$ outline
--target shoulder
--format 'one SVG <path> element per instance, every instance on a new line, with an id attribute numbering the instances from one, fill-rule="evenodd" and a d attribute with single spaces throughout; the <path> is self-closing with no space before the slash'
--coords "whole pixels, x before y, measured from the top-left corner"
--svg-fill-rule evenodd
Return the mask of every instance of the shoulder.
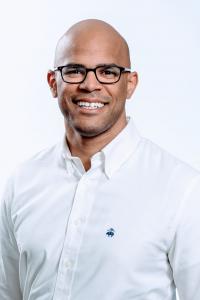
<path id="1" fill-rule="evenodd" d="M 146 178 L 148 176 L 150 182 L 154 181 L 153 184 L 161 187 L 168 191 L 172 195 L 170 196 L 179 194 L 183 196 L 184 193 L 187 193 L 187 191 L 196 181 L 200 181 L 200 172 L 185 162 L 176 157 L 153 142 L 147 139 L 142 137 L 140 142 L 138 154 L 139 154 L 139 165 L 142 170 L 142 174 L 145 174 Z"/>
<path id="2" fill-rule="evenodd" d="M 140 160 L 139 164 L 142 169 L 142 176 L 146 178 L 146 182 L 151 186 L 150 190 L 156 191 L 159 195 L 159 199 L 158 203 L 163 203 L 166 209 L 165 213 L 170 215 L 171 225 L 169 227 L 175 229 L 185 214 L 186 217 L 190 213 L 190 216 L 194 215 L 197 210 L 199 215 L 200 203 L 200 172 L 185 162 L 181 160 L 146 138 L 142 138 L 140 144 Z"/>
<path id="3" fill-rule="evenodd" d="M 142 137 L 141 139 L 140 146 L 140 153 L 143 158 L 145 164 L 146 163 L 152 165 L 155 169 L 160 168 L 162 171 L 167 170 L 176 170 L 180 169 L 184 172 L 189 173 L 195 175 L 200 175 L 200 172 L 196 169 L 187 163 L 178 158 L 161 147 L 150 140 Z"/>
<path id="4" fill-rule="evenodd" d="M 48 166 L 53 165 L 56 161 L 58 157 L 58 154 L 60 143 L 55 143 L 57 144 L 52 145 L 41 150 L 37 152 L 32 156 L 18 165 L 14 171 L 14 174 L 18 175 L 16 174 L 23 172 L 30 171 L 31 168 L 44 168 Z"/>
<path id="5" fill-rule="evenodd" d="M 25 187 L 31 184 L 42 182 L 46 178 L 50 177 L 52 172 L 53 174 L 58 167 L 61 154 L 61 141 L 55 144 L 45 148 L 39 151 L 21 163 L 17 165 L 8 178 L 6 183 L 5 190 L 13 190 L 14 193 L 19 188 Z"/>

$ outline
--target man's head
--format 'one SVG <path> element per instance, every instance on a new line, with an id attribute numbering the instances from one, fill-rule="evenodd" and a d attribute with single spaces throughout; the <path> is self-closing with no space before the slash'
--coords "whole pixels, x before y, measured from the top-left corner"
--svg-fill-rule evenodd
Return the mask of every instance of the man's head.
<path id="1" fill-rule="evenodd" d="M 69 65 L 71 67 L 62 70 L 52 71 L 48 71 L 48 81 L 53 96 L 58 98 L 59 107 L 64 116 L 66 128 L 74 131 L 85 137 L 93 137 L 108 131 L 120 131 L 126 124 L 125 106 L 126 99 L 131 97 L 137 83 L 137 72 L 128 72 L 118 69 L 120 78 L 116 83 L 114 79 L 117 75 L 113 73 L 113 68 L 110 69 L 107 65 L 118 66 L 125 68 L 130 68 L 130 58 L 128 45 L 123 37 L 111 26 L 103 21 L 90 19 L 82 21 L 72 26 L 59 40 L 56 49 L 54 67 L 56 68 Z M 103 65 L 107 66 L 104 68 L 98 68 L 95 73 L 89 70 L 87 74 L 83 77 L 83 67 L 92 69 Z M 82 78 L 82 82 L 74 83 L 74 78 Z M 105 83 L 110 80 L 109 84 Z"/>

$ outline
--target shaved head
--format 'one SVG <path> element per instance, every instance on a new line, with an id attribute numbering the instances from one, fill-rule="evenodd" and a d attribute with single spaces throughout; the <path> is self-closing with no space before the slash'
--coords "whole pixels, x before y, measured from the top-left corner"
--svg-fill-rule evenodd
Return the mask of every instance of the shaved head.
<path id="1" fill-rule="evenodd" d="M 89 50 L 91 44 L 96 45 L 96 50 L 93 45 L 91 55 L 93 54 L 95 57 L 95 50 L 99 52 L 103 48 L 108 47 L 108 53 L 111 48 L 112 50 L 113 57 L 118 57 L 124 67 L 130 67 L 130 58 L 129 49 L 128 45 L 126 41 L 119 33 L 116 29 L 109 24 L 101 20 L 93 19 L 87 19 L 79 22 L 70 27 L 59 40 L 57 44 L 55 55 L 54 64 L 55 67 L 62 65 L 66 63 L 65 58 L 66 55 L 70 56 L 70 54 L 76 52 L 81 51 L 87 47 Z"/>

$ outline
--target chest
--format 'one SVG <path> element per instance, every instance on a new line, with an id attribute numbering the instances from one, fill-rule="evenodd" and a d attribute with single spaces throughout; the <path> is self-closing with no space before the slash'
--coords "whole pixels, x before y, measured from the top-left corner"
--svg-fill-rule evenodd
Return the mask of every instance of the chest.
<path id="1" fill-rule="evenodd" d="M 83 261 L 90 257 L 95 253 L 100 260 L 103 256 L 109 260 L 116 261 L 120 264 L 129 266 L 135 264 L 140 266 L 141 258 L 144 264 L 160 260 L 166 260 L 166 251 L 170 241 L 170 236 L 169 232 L 170 220 L 174 215 L 170 213 L 169 204 L 164 200 L 166 196 L 151 184 L 146 184 L 145 189 L 141 182 L 128 180 L 121 181 L 117 180 L 107 181 L 91 180 L 86 179 L 78 182 L 73 180 L 63 185 L 57 183 L 53 186 L 44 186 L 43 189 L 33 189 L 20 195 L 20 200 L 13 213 L 13 220 L 18 244 L 21 251 L 28 253 L 28 256 L 38 258 L 43 254 L 53 255 L 55 261 L 58 260 L 64 244 L 71 248 L 75 253 L 79 252 L 80 257 Z"/>

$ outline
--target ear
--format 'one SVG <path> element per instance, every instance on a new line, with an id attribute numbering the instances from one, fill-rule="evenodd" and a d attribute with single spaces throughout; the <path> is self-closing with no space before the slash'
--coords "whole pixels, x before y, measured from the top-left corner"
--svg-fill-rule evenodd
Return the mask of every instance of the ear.
<path id="1" fill-rule="evenodd" d="M 128 74 L 127 83 L 127 99 L 130 99 L 132 95 L 133 94 L 136 87 L 138 83 L 138 76 L 137 72 L 133 71 L 135 72 L 132 72 Z"/>
<path id="2" fill-rule="evenodd" d="M 53 97 L 56 98 L 57 96 L 57 85 L 55 76 L 55 72 L 51 70 L 49 70 L 47 74 L 47 79 L 51 92 Z"/>

